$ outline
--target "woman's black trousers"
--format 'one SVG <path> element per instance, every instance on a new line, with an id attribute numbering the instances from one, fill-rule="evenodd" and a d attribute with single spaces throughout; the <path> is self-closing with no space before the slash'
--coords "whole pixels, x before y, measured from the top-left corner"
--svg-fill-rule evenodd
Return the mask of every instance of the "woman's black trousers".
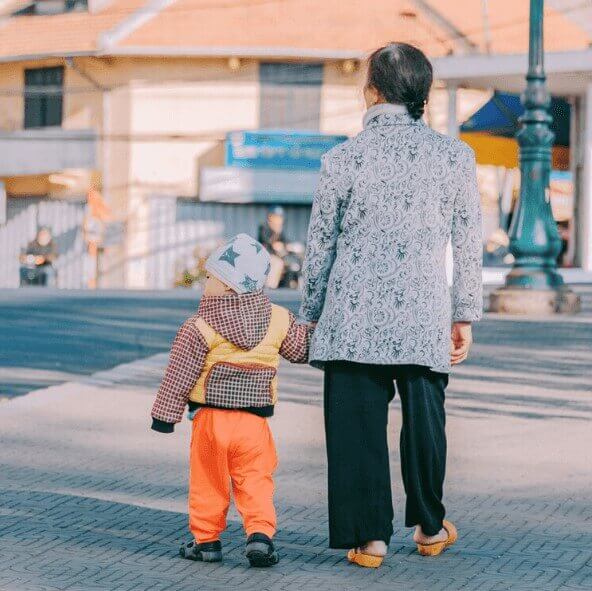
<path id="1" fill-rule="evenodd" d="M 406 527 L 421 525 L 425 534 L 433 535 L 440 531 L 445 513 L 442 499 L 446 460 L 445 412 L 444 405 L 448 374 L 436 373 L 423 366 L 409 365 L 384 366 L 343 361 L 334 361 L 325 363 L 324 394 L 325 425 L 328 460 L 328 487 L 330 548 L 353 548 L 372 540 L 383 540 L 388 544 L 392 534 L 393 513 L 387 437 L 388 407 L 395 394 L 395 384 L 401 400 L 402 412 L 402 428 L 400 436 L 401 469 L 406 496 Z"/>

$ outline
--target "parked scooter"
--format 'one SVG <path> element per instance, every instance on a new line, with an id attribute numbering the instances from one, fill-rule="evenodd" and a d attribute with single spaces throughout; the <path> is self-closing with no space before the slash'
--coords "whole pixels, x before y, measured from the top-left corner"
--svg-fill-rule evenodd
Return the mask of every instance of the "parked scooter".
<path id="1" fill-rule="evenodd" d="M 55 284 L 56 273 L 52 264 L 48 262 L 44 256 L 24 253 L 20 255 L 20 286 L 51 286 Z"/>
<path id="2" fill-rule="evenodd" d="M 269 288 L 284 287 L 295 289 L 299 287 L 304 255 L 304 244 L 297 242 L 288 242 L 283 230 L 285 214 L 283 207 L 275 205 L 268 209 L 266 220 L 259 228 L 258 239 L 264 246 L 272 257 L 270 274 L 267 283 Z"/>
<path id="3" fill-rule="evenodd" d="M 282 258 L 284 265 L 284 271 L 280 280 L 279 287 L 284 287 L 294 289 L 300 288 L 301 277 L 305 248 L 303 244 L 298 242 L 287 243 Z"/>

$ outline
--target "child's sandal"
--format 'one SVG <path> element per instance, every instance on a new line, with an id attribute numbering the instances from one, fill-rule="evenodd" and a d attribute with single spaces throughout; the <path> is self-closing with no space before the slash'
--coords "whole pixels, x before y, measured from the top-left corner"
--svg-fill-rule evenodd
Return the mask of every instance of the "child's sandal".
<path id="1" fill-rule="evenodd" d="M 266 534 L 260 533 L 254 533 L 248 536 L 245 553 L 247 558 L 252 567 L 262 568 L 274 566 L 279 562 L 279 555 L 271 539 Z"/>
<path id="2" fill-rule="evenodd" d="M 183 558 L 196 561 L 211 562 L 218 562 L 222 561 L 222 548 L 220 540 L 203 543 L 198 543 L 194 541 L 188 543 L 181 546 L 179 552 L 180 556 Z"/>
<path id="3" fill-rule="evenodd" d="M 363 553 L 359 548 L 355 549 L 350 549 L 347 554 L 347 558 L 349 562 L 365 568 L 376 568 L 380 567 L 385 557 Z"/>
<path id="4" fill-rule="evenodd" d="M 442 553 L 447 548 L 453 545 L 458 540 L 458 533 L 456 528 L 450 521 L 444 520 L 443 523 L 443 527 L 448 534 L 447 540 L 442 542 L 437 542 L 429 544 L 417 544 L 417 549 L 420 555 L 425 556 L 436 556 Z"/>

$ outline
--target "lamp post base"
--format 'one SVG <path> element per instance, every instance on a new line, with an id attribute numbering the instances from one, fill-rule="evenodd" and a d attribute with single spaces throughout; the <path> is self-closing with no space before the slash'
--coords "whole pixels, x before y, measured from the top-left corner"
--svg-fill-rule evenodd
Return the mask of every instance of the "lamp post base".
<path id="1" fill-rule="evenodd" d="M 524 289 L 509 287 L 503 287 L 496 290 L 490 295 L 489 312 L 521 315 L 535 315 L 572 314 L 577 313 L 580 309 L 580 297 L 565 286 L 554 289 Z"/>

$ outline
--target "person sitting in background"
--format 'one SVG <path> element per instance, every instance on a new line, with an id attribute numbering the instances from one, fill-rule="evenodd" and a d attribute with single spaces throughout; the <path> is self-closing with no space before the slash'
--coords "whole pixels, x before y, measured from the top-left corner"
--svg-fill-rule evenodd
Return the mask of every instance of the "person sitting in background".
<path id="1" fill-rule="evenodd" d="M 53 265 L 57 256 L 56 248 L 51 231 L 48 227 L 44 226 L 38 230 L 35 239 L 29 242 L 25 250 L 25 254 L 35 256 L 37 261 L 36 263 L 37 267 L 42 267 L 46 278 L 45 285 L 49 287 L 55 286 L 57 278 L 57 274 Z"/>
<path id="2" fill-rule="evenodd" d="M 53 240 L 52 234 L 49 228 L 44 226 L 39 229 L 34 240 L 28 243 L 26 250 L 26 254 L 30 254 L 36 256 L 41 256 L 45 258 L 45 263 L 49 264 L 53 263 L 56 257 L 56 253 L 55 244 Z"/>
<path id="3" fill-rule="evenodd" d="M 287 240 L 283 231 L 285 216 L 284 209 L 280 206 L 273 206 L 268 211 L 266 222 L 259 227 L 258 238 L 259 242 L 263 245 L 269 253 L 271 258 L 271 269 L 266 283 L 267 287 L 274 289 L 278 287 L 284 270 L 284 262 L 283 258 L 286 253 L 286 246 Z"/>

